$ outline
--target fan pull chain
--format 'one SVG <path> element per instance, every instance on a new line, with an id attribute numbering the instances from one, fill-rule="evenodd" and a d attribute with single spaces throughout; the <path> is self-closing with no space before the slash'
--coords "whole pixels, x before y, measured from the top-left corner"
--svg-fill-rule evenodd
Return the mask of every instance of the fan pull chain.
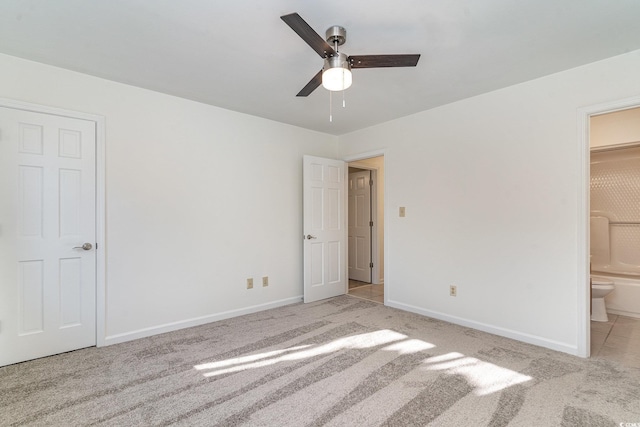
<path id="1" fill-rule="evenodd" d="M 344 108 L 346 107 L 345 96 L 345 89 L 344 89 L 342 91 L 342 107 Z M 342 74 L 342 85 L 343 89 L 345 86 L 345 74 L 344 69 L 343 67 Z M 336 42 L 336 50 L 337 48 L 337 40 Z M 347 60 L 348 62 L 348 57 Z"/>
<path id="2" fill-rule="evenodd" d="M 332 91 L 329 91 L 329 96 L 330 94 L 329 101 L 329 121 L 332 122 Z"/>

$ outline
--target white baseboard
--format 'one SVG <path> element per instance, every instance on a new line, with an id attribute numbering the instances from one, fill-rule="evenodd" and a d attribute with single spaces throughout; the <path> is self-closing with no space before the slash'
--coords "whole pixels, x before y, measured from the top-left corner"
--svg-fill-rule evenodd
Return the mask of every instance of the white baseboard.
<path id="1" fill-rule="evenodd" d="M 636 318 L 640 318 L 640 313 L 635 312 L 631 312 L 622 310 L 612 309 L 607 308 L 607 313 L 615 315 L 619 315 L 623 316 Z"/>
<path id="2" fill-rule="evenodd" d="M 137 330 L 124 333 L 106 336 L 103 344 L 98 346 L 106 346 L 125 342 L 182 329 L 192 327 L 253 313 L 296 303 L 302 302 L 303 296 L 299 296 L 267 303 L 223 312 L 161 325 Z"/>
<path id="3" fill-rule="evenodd" d="M 425 309 L 396 301 L 390 300 L 386 300 L 385 305 L 406 311 L 445 321 L 451 323 L 490 333 L 496 335 L 555 350 L 574 355 L 579 356 L 577 346 L 573 346 L 568 344 L 512 330 L 470 320 L 463 318 Z"/>

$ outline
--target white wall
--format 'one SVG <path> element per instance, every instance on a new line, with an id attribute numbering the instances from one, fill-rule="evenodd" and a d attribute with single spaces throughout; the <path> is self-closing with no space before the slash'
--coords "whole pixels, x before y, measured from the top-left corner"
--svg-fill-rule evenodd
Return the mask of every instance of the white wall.
<path id="1" fill-rule="evenodd" d="M 581 158 L 581 144 L 578 129 L 578 108 L 640 95 L 640 50 L 628 54 L 542 78 L 403 118 L 340 137 L 339 156 L 344 157 L 385 149 L 386 254 L 385 292 L 391 305 L 575 354 L 578 350 L 578 304 L 585 294 L 584 283 L 578 283 L 579 249 L 578 223 Z M 449 297 L 450 284 L 458 285 L 458 297 Z M 398 218 L 398 206 L 406 206 L 406 218 Z"/>
<path id="2" fill-rule="evenodd" d="M 106 237 L 107 251 L 106 292 L 106 342 L 117 342 L 265 307 L 295 301 L 302 295 L 302 186 L 302 154 L 335 158 L 338 138 L 190 101 L 0 54 L 0 97 L 100 115 L 106 117 Z M 263 275 L 269 275 L 270 287 L 246 290 L 245 279 L 252 276 L 257 285 Z"/>

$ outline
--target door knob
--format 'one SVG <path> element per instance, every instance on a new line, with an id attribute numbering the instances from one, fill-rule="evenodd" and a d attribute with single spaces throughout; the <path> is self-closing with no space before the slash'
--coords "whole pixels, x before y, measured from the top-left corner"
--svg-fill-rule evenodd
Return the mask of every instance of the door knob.
<path id="1" fill-rule="evenodd" d="M 71 249 L 76 249 L 91 250 L 93 246 L 91 245 L 93 244 L 86 242 L 88 243 L 84 243 L 82 246 L 74 247 Z"/>
<path id="2" fill-rule="evenodd" d="M 315 239 L 318 237 L 314 236 L 313 236 L 309 234 L 305 237 L 310 240 L 311 239 Z"/>

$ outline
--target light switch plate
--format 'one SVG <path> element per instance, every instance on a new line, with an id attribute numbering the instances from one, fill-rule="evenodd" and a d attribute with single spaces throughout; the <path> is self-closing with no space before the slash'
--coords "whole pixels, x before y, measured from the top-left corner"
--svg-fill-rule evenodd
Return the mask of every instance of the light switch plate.
<path id="1" fill-rule="evenodd" d="M 405 217 L 405 207 L 399 207 L 399 217 Z"/>

